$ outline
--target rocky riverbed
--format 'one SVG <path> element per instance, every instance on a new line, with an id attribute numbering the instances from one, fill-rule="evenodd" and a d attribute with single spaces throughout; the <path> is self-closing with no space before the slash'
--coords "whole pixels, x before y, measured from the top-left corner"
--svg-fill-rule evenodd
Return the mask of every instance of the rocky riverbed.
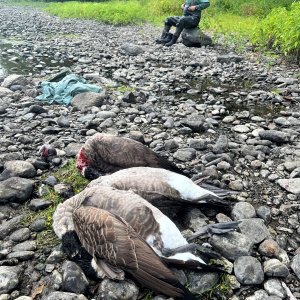
<path id="1" fill-rule="evenodd" d="M 97 131 L 128 136 L 141 141 L 185 170 L 190 177 L 209 176 L 209 182 L 238 192 L 232 212 L 225 214 L 211 209 L 206 211 L 206 216 L 196 207 L 182 217 L 185 231 L 187 235 L 209 222 L 220 222 L 231 219 L 242 220 L 238 232 L 209 238 L 208 242 L 228 259 L 233 270 L 226 287 L 228 293 L 222 298 L 234 300 L 300 299 L 300 206 L 299 202 L 300 184 L 300 108 L 299 66 L 274 65 L 274 59 L 259 60 L 250 53 L 235 55 L 230 48 L 219 45 L 205 48 L 188 48 L 180 43 L 170 48 L 155 44 L 154 40 L 159 34 L 159 29 L 149 25 L 119 27 L 81 20 L 62 20 L 35 9 L 10 7 L 0 4 L 0 67 L 3 71 L 0 77 L 0 220 L 0 299 L 28 300 L 33 299 L 139 299 L 145 291 L 130 281 L 116 283 L 107 279 L 98 284 L 88 279 L 76 264 L 65 259 L 59 247 L 47 246 L 47 241 L 40 247 L 36 237 L 46 230 L 46 220 L 41 217 L 30 223 L 24 221 L 26 210 L 41 211 L 52 204 L 43 199 L 42 177 L 53 174 L 53 167 L 40 159 L 37 149 L 46 142 L 64 151 L 64 155 L 53 162 L 58 169 L 62 161 L 74 156 L 82 143 Z M 74 73 L 103 88 L 106 94 L 90 94 L 74 98 L 72 106 L 63 106 L 34 100 L 39 92 L 38 83 L 56 74 L 67 65 Z M 212 273 L 184 272 L 177 270 L 180 280 L 197 294 L 217 284 L 218 275 Z M 223 296 L 215 290 L 217 300 Z M 156 295 L 155 300 L 166 298 Z M 62 191 L 60 184 L 55 190 Z"/>

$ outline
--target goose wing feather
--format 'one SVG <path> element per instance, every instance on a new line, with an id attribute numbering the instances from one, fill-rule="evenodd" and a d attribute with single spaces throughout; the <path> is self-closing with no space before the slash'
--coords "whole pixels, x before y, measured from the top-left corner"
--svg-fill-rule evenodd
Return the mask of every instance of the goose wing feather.
<path id="1" fill-rule="evenodd" d="M 105 259 L 113 266 L 119 267 L 132 274 L 139 282 L 152 289 L 172 297 L 184 299 L 186 293 L 190 295 L 179 283 L 173 273 L 169 270 L 155 253 L 137 234 L 123 219 L 106 211 L 92 207 L 80 207 L 74 211 L 73 216 L 75 229 L 82 244 L 93 257 Z"/>

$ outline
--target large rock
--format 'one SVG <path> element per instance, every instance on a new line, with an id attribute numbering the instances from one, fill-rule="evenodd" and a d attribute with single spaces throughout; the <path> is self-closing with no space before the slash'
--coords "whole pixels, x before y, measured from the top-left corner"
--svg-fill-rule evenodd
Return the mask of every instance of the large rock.
<path id="1" fill-rule="evenodd" d="M 63 283 L 62 281 L 63 290 L 69 292 L 80 293 L 84 292 L 88 285 L 88 283 L 87 279 L 85 275 L 79 266 L 75 263 L 70 261 L 66 261 L 63 265 L 62 267 L 63 271 Z"/>
<path id="2" fill-rule="evenodd" d="M 16 287 L 19 283 L 19 276 L 22 270 L 20 267 L 16 266 L 12 267 L 8 266 L 0 266 L 0 294 L 3 294 L 8 293 L 14 289 L 16 288 Z"/>
<path id="3" fill-rule="evenodd" d="M 263 130 L 259 132 L 259 135 L 262 140 L 263 139 L 271 141 L 275 143 L 281 144 L 282 143 L 286 143 L 288 142 L 290 138 L 288 134 L 284 132 L 280 131 L 272 130 Z"/>
<path id="4" fill-rule="evenodd" d="M 243 219 L 239 225 L 239 228 L 242 234 L 247 235 L 247 237 L 251 239 L 255 245 L 261 242 L 265 239 L 270 235 L 269 232 L 262 219 L 257 218 L 253 218 L 251 219 Z"/>
<path id="5" fill-rule="evenodd" d="M 236 259 L 241 256 L 250 255 L 251 255 L 253 246 L 253 241 L 250 240 L 246 235 L 236 232 L 231 232 L 233 233 L 229 233 L 222 235 L 213 235 L 210 239 L 209 241 L 212 246 L 226 258 L 232 261 Z"/>
<path id="6" fill-rule="evenodd" d="M 138 299 L 139 291 L 138 287 L 133 283 L 126 281 L 122 281 L 116 282 L 109 279 L 104 279 L 101 283 L 98 290 L 98 294 L 99 294 L 101 298 L 99 299 L 108 299 L 129 300 L 134 300 Z"/>
<path id="7" fill-rule="evenodd" d="M 291 267 L 292 269 L 299 279 L 300 279 L 300 254 L 297 254 L 292 260 Z"/>
<path id="8" fill-rule="evenodd" d="M 261 284 L 264 280 L 264 273 L 262 267 L 260 263 L 256 258 L 249 256 L 243 256 L 234 261 L 234 271 L 235 275 L 240 283 L 245 284 Z"/>
<path id="9" fill-rule="evenodd" d="M 124 43 L 120 48 L 120 53 L 124 54 L 125 55 L 132 56 L 136 56 L 144 52 L 143 48 L 137 45 L 135 45 L 131 43 Z"/>
<path id="10" fill-rule="evenodd" d="M 17 177 L 32 178 L 36 175 L 36 171 L 33 165 L 29 162 L 25 161 L 16 160 L 14 161 L 9 161 L 5 163 L 4 168 L 14 176 Z"/>
<path id="11" fill-rule="evenodd" d="M 204 34 L 200 29 L 196 27 L 197 28 L 188 29 L 184 29 L 181 35 L 183 44 L 188 47 L 194 47 L 209 46 L 213 44 L 212 40 L 209 36 Z"/>
<path id="12" fill-rule="evenodd" d="M 20 227 L 20 224 L 23 218 L 23 216 L 17 216 L 7 221 L 3 221 L 0 226 L 0 239 L 3 239 L 9 234 L 13 231 L 14 231 Z"/>
<path id="13" fill-rule="evenodd" d="M 3 81 L 2 86 L 2 87 L 9 88 L 14 85 L 25 86 L 29 83 L 26 77 L 22 75 L 21 75 L 14 74 L 9 76 Z"/>
<path id="14" fill-rule="evenodd" d="M 280 186 L 289 192 L 294 194 L 299 195 L 300 193 L 300 178 L 293 178 L 291 179 L 280 179 L 277 181 Z"/>
<path id="15" fill-rule="evenodd" d="M 94 106 L 99 107 L 103 104 L 106 93 L 107 92 L 103 91 L 100 93 L 95 93 L 91 92 L 81 93 L 75 96 L 72 100 L 71 104 L 76 107 L 80 110 L 84 110 L 87 108 Z"/>
<path id="16" fill-rule="evenodd" d="M 219 275 L 216 273 L 208 273 L 190 272 L 189 277 L 189 289 L 192 293 L 199 294 L 203 293 L 212 289 L 218 283 L 219 279 Z"/>
<path id="17" fill-rule="evenodd" d="M 0 98 L 3 97 L 5 97 L 11 95 L 13 92 L 9 89 L 4 87 L 0 87 Z"/>
<path id="18" fill-rule="evenodd" d="M 34 181 L 29 179 L 22 178 L 16 177 L 12 177 L 8 179 L 1 182 L 0 183 L 0 203 L 14 202 L 18 202 L 22 203 L 29 199 L 31 197 L 33 190 L 34 185 Z"/>

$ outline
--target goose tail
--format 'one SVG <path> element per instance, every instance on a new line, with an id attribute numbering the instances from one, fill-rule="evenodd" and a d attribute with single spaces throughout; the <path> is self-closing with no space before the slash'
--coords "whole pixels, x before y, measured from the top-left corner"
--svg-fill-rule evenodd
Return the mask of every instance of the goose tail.
<path id="1" fill-rule="evenodd" d="M 205 189 L 211 192 L 212 192 L 220 198 L 223 199 L 229 197 L 230 197 L 237 194 L 238 192 L 230 190 L 228 190 L 216 187 L 212 185 L 202 182 L 198 184 L 200 187 Z"/>
<path id="2" fill-rule="evenodd" d="M 184 286 L 180 284 L 178 280 L 175 276 L 161 260 L 156 255 L 151 248 L 145 248 L 143 241 L 139 239 L 135 239 L 135 243 L 137 259 L 138 263 L 138 268 L 134 269 L 127 269 L 127 273 L 128 272 L 138 281 L 143 285 L 157 292 L 158 293 L 162 293 L 170 297 L 177 299 L 196 300 L 197 298 L 190 293 Z M 156 259 L 149 263 L 149 256 L 150 252 L 155 255 Z"/>

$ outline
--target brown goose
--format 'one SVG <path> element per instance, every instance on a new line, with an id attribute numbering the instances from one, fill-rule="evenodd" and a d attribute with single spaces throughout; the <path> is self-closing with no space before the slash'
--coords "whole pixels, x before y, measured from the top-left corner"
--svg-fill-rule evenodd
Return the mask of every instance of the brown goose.
<path id="1" fill-rule="evenodd" d="M 159 168 L 141 167 L 134 167 L 121 170 L 109 175 L 101 176 L 90 183 L 89 186 L 101 186 L 106 185 L 114 187 L 121 190 L 131 190 L 145 199 L 151 202 L 162 202 L 161 205 L 167 199 L 177 202 L 187 202 L 197 204 L 207 204 L 219 206 L 229 206 L 232 204 L 224 198 L 235 192 L 216 188 L 215 192 L 203 188 L 196 184 L 186 176 L 172 172 L 171 171 Z"/>
<path id="2" fill-rule="evenodd" d="M 131 191 L 127 191 L 117 190 L 108 186 L 94 186 L 85 190 L 60 204 L 58 206 L 53 216 L 53 228 L 57 236 L 62 240 L 63 250 L 70 256 L 76 256 L 81 251 L 80 246 L 76 238 L 73 218 L 73 214 L 76 208 L 81 207 L 90 206 L 103 209 L 121 217 L 142 237 L 155 252 L 167 262 L 169 261 L 174 264 L 196 268 L 214 269 L 206 264 L 205 259 L 195 255 L 188 249 L 182 250 L 182 253 L 177 253 L 176 249 L 181 248 L 188 248 L 188 243 L 174 223 L 158 209 L 138 195 Z M 237 224 L 235 223 L 223 228 L 215 228 L 217 232 L 226 232 L 234 230 Z M 166 256 L 165 252 L 169 252 L 172 250 L 170 255 Z"/>
<path id="3" fill-rule="evenodd" d="M 113 279 L 117 278 L 122 279 L 125 271 L 129 273 L 139 282 L 143 285 L 155 291 L 177 299 L 196 300 L 196 298 L 186 289 L 181 285 L 174 275 L 164 264 L 159 257 L 143 240 L 128 223 L 121 218 L 113 214 L 101 209 L 93 207 L 79 207 L 73 212 L 72 216 L 75 230 L 83 246 L 93 258 L 94 264 L 99 265 L 108 269 L 106 275 Z"/>
<path id="4" fill-rule="evenodd" d="M 183 174 L 183 171 L 179 169 L 176 165 L 161 157 L 151 149 L 139 142 L 125 137 L 120 137 L 101 133 L 97 133 L 87 140 L 85 144 L 80 150 L 77 156 L 77 168 L 81 171 L 82 175 L 89 179 L 94 179 L 103 174 L 114 172 L 126 168 L 140 166 L 147 166 L 167 169 L 178 173 Z"/>

